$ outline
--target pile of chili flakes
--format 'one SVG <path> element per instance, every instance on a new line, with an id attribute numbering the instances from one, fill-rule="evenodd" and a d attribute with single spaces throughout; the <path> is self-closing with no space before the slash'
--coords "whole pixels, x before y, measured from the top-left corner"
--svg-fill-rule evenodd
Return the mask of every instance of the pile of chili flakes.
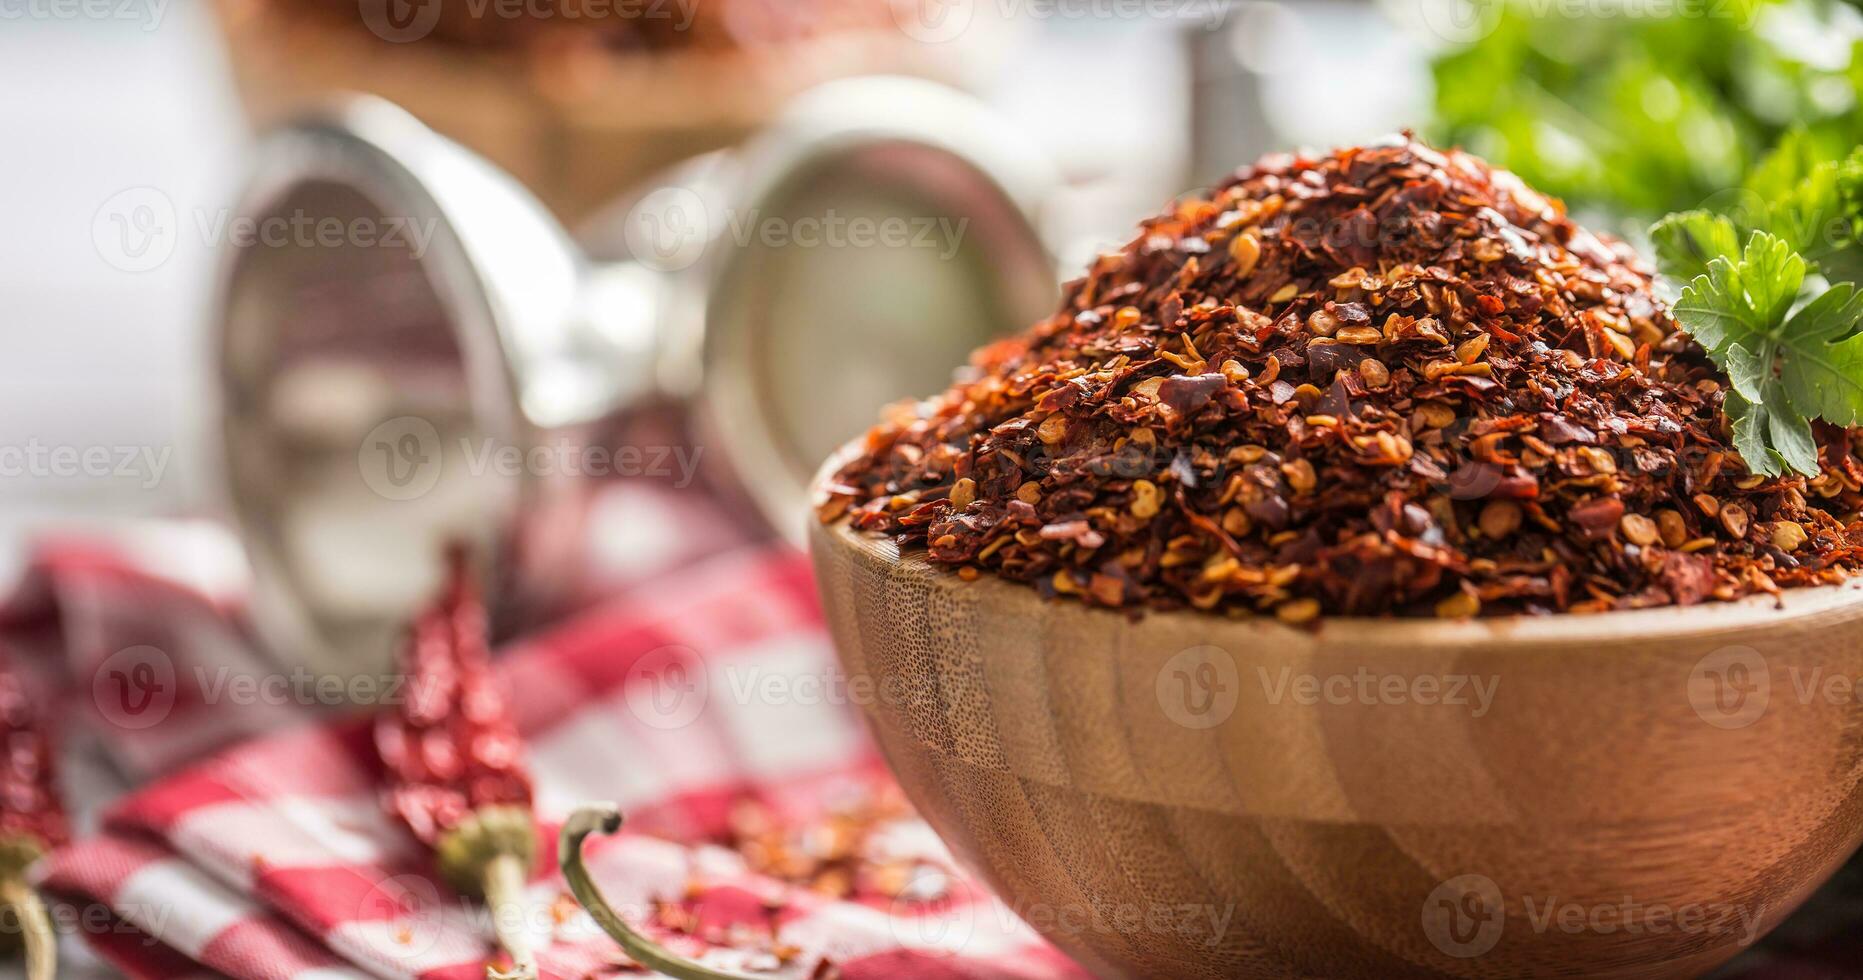
<path id="1" fill-rule="evenodd" d="M 1460 151 L 1440 152 L 1405 137 L 1320 157 L 1273 155 L 1143 225 L 1141 236 L 1067 286 L 1061 311 L 1021 336 L 984 348 L 952 389 L 920 405 L 898 405 L 826 487 L 819 517 L 890 535 L 972 580 L 985 570 L 1099 606 L 1271 613 L 1294 624 L 1325 614 L 1475 615 L 1684 605 L 1839 580 L 1863 558 L 1861 431 L 1819 426 L 1820 476 L 1751 476 L 1732 447 L 1720 409 L 1725 379 L 1667 314 L 1646 265 L 1624 244 L 1586 231 L 1514 176 Z"/>

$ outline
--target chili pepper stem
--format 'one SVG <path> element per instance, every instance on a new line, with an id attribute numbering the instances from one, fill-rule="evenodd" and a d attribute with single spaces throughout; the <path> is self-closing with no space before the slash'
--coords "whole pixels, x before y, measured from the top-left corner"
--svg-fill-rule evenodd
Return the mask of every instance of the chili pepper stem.
<path id="1" fill-rule="evenodd" d="M 603 930 L 619 944 L 627 955 L 643 967 L 680 980 L 758 980 L 747 975 L 714 969 L 668 951 L 629 926 L 608 904 L 586 868 L 582 853 L 583 840 L 593 833 L 612 834 L 620 828 L 623 818 L 617 806 L 611 803 L 587 804 L 574 811 L 562 827 L 559 845 L 559 864 L 564 877 L 576 899 Z"/>
<path id="2" fill-rule="evenodd" d="M 517 855 L 507 853 L 498 855 L 486 863 L 483 879 L 484 903 L 491 917 L 492 925 L 499 946 L 508 953 L 512 961 L 511 970 L 488 970 L 488 976 L 494 980 L 538 980 L 538 971 L 531 939 L 524 896 L 529 861 Z"/>
<path id="3" fill-rule="evenodd" d="M 17 916 L 23 935 L 28 980 L 53 980 L 56 972 L 56 939 L 47 910 L 36 893 L 20 875 L 10 874 L 0 878 L 0 905 L 11 908 Z"/>

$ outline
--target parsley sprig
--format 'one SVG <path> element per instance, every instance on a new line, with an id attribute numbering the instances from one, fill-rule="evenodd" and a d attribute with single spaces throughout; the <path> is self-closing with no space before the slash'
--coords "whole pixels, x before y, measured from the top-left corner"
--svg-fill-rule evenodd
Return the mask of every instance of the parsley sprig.
<path id="1" fill-rule="evenodd" d="M 1725 214 L 1699 210 L 1670 215 L 1651 230 L 1664 274 L 1687 281 L 1672 312 L 1733 384 L 1722 405 L 1738 452 L 1752 472 L 1775 477 L 1789 470 L 1812 476 L 1820 470 L 1811 419 L 1847 426 L 1863 422 L 1863 297 L 1853 283 L 1863 271 L 1858 231 L 1863 222 L 1863 151 L 1841 161 L 1827 156 L 1802 132 L 1787 138 L 1747 179 L 1738 207 Z"/>

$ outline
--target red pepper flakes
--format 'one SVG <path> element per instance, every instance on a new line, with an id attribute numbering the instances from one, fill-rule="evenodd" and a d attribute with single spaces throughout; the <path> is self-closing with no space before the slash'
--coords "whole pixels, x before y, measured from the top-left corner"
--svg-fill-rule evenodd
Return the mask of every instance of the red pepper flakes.
<path id="1" fill-rule="evenodd" d="M 23 942 L 30 980 L 50 980 L 56 973 L 56 941 L 46 907 L 28 883 L 28 868 L 47 852 L 69 841 L 69 824 L 57 789 L 56 754 L 52 739 L 32 697 L 10 665 L 0 657 L 0 754 L 0 890 L 0 901 L 9 927 L 0 933 L 0 946 L 13 947 Z"/>
<path id="2" fill-rule="evenodd" d="M 464 552 L 453 553 L 449 580 L 438 602 L 417 616 L 404 652 L 404 700 L 376 719 L 375 744 L 390 779 L 384 805 L 418 840 L 432 848 L 442 876 L 460 893 L 485 898 L 500 943 L 512 960 L 511 970 L 488 970 L 488 976 L 536 978 L 522 893 L 536 860 L 538 842 L 533 820 L 531 778 L 523 763 L 521 739 L 490 665 L 486 611 L 474 590 Z"/>
<path id="3" fill-rule="evenodd" d="M 931 561 L 963 571 L 982 569 L 1099 606 L 1203 609 L 1305 622 L 1320 614 L 1465 616 L 1509 612 L 1587 611 L 1689 603 L 1836 581 L 1859 563 L 1863 474 L 1858 432 L 1819 426 L 1821 475 L 1764 479 L 1745 472 L 1719 411 L 1727 382 L 1655 297 L 1650 269 L 1624 244 L 1575 226 L 1560 204 L 1465 152 L 1438 152 L 1407 137 L 1321 156 L 1273 155 L 1145 223 L 1137 239 L 1069 284 L 1058 314 L 975 354 L 969 376 L 916 409 L 888 417 L 828 485 L 818 516 L 928 549 Z"/>

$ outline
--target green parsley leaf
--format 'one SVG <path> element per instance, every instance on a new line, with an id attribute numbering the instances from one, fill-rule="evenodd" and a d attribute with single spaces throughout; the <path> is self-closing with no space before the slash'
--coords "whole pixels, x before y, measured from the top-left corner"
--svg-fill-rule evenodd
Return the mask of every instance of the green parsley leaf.
<path id="1" fill-rule="evenodd" d="M 1803 413 L 1846 427 L 1863 421 L 1863 339 L 1856 331 L 1863 314 L 1863 298 L 1850 283 L 1835 285 L 1808 303 L 1784 325 L 1781 341 L 1784 353 L 1779 374 L 1791 403 Z"/>
<path id="2" fill-rule="evenodd" d="M 1695 277 L 1685 288 L 1673 312 L 1695 338 L 1718 362 L 1724 361 L 1728 345 L 1739 344 L 1756 353 L 1770 341 L 1801 286 L 1805 272 L 1805 261 L 1776 237 L 1764 232 L 1754 232 L 1737 262 L 1723 255 L 1709 260 L 1706 273 Z"/>
<path id="3" fill-rule="evenodd" d="M 1812 476 L 1818 472 L 1817 448 L 1809 420 L 1816 418 L 1847 427 L 1863 421 L 1863 292 L 1846 282 L 1829 287 L 1792 312 L 1804 286 L 1807 262 L 1780 237 L 1756 230 L 1738 256 L 1715 255 L 1705 262 L 1706 271 L 1688 283 L 1673 310 L 1677 319 L 1727 375 L 1732 387 L 1722 403 L 1737 450 L 1753 472 L 1773 476 L 1788 469 Z M 1710 219 L 1678 216 L 1665 233 L 1672 243 L 1701 234 L 1711 242 L 1725 230 Z M 1684 261 L 1702 253 L 1686 250 Z"/>

